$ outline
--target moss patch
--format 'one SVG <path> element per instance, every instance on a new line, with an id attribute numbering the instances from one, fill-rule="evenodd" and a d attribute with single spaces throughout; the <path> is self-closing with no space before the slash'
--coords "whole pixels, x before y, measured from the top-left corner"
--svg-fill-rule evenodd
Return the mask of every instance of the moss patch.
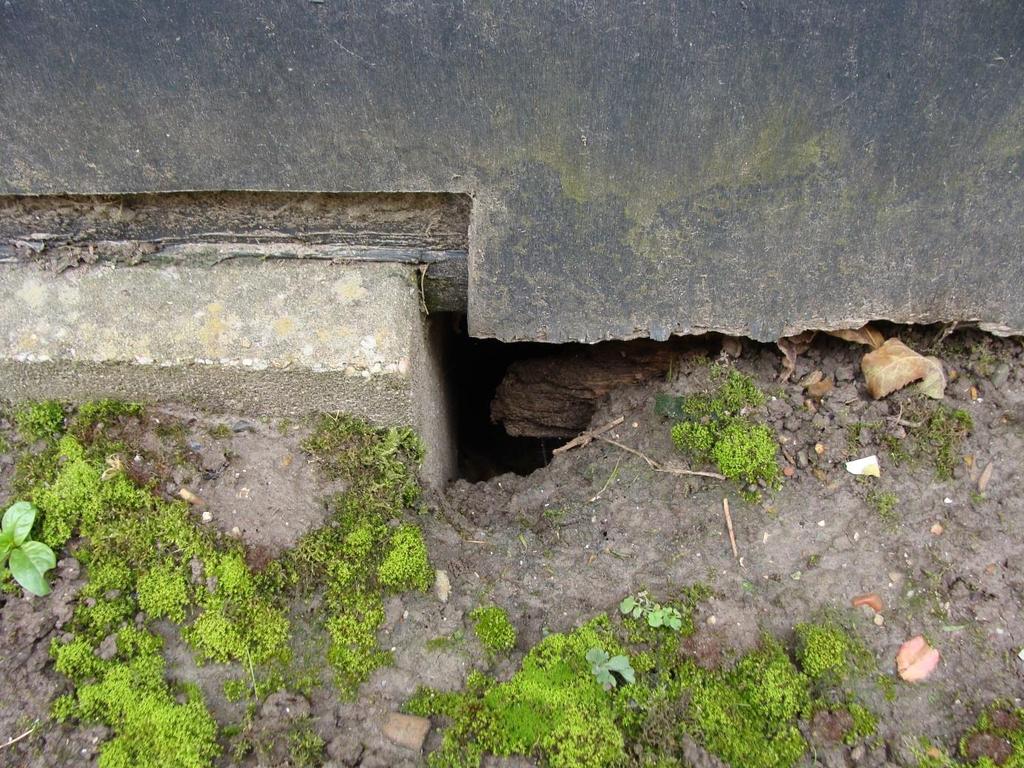
<path id="1" fill-rule="evenodd" d="M 797 662 L 778 641 L 764 636 L 760 647 L 724 669 L 704 669 L 680 650 L 683 634 L 627 616 L 614 621 L 603 614 L 570 632 L 549 635 L 528 652 L 519 671 L 503 683 L 474 671 L 462 693 L 420 689 L 405 707 L 414 714 L 445 717 L 450 723 L 444 733 L 441 748 L 428 758 L 432 768 L 468 768 L 480 765 L 484 755 L 522 755 L 559 768 L 598 768 L 621 765 L 684 766 L 684 739 L 691 738 L 728 764 L 748 768 L 789 768 L 808 750 L 800 727 L 816 710 L 836 707 L 835 700 L 851 713 L 853 725 L 845 737 L 852 742 L 875 730 L 874 716 L 836 686 L 850 664 L 851 642 L 835 625 L 801 625 Z M 606 691 L 596 680 L 585 658 L 591 647 L 628 656 L 637 680 Z"/>
<path id="2" fill-rule="evenodd" d="M 378 646 L 376 633 L 384 618 L 383 594 L 411 590 L 428 591 L 434 575 L 419 528 L 408 523 L 392 528 L 389 523 L 418 501 L 420 490 L 415 475 L 423 456 L 423 447 L 411 429 L 375 429 L 361 422 L 342 416 L 322 416 L 304 447 L 330 477 L 346 481 L 347 490 L 330 501 L 331 517 L 325 526 L 307 535 L 282 558 L 276 575 L 282 583 L 301 592 L 323 589 L 325 598 L 324 622 L 330 639 L 327 657 L 335 673 L 335 682 L 344 697 L 351 698 L 373 670 L 391 662 L 391 654 Z"/>
<path id="3" fill-rule="evenodd" d="M 659 397 L 657 407 L 659 411 L 676 419 L 672 432 L 673 441 L 678 449 L 700 461 L 713 464 L 727 478 L 747 484 L 761 483 L 770 488 L 778 488 L 780 475 L 777 459 L 778 448 L 774 433 L 769 427 L 751 421 L 750 411 L 764 405 L 765 397 L 749 376 L 715 365 L 711 375 L 719 382 L 715 391 L 676 398 Z M 746 494 L 756 498 L 757 492 Z"/>
<path id="4" fill-rule="evenodd" d="M 63 406 L 59 401 L 49 400 L 50 401 L 28 402 L 23 404 L 14 411 L 14 419 L 18 434 L 24 440 L 29 442 L 39 440 L 52 439 L 59 435 L 63 430 L 65 416 Z"/>
<path id="5" fill-rule="evenodd" d="M 477 637 L 486 649 L 492 653 L 504 653 L 510 651 L 515 645 L 517 634 L 505 610 L 497 606 L 482 606 L 471 611 L 469 615 L 474 624 L 474 630 Z"/>
<path id="6" fill-rule="evenodd" d="M 156 765 L 189 768 L 209 765 L 219 752 L 217 727 L 196 687 L 173 685 L 166 680 L 161 639 L 150 631 L 151 622 L 161 618 L 177 624 L 199 663 L 207 661 L 241 663 L 245 673 L 224 689 L 232 699 L 259 698 L 292 682 L 290 639 L 292 627 L 284 609 L 287 600 L 307 591 L 325 591 L 324 628 L 331 641 L 326 651 L 344 695 L 352 695 L 371 670 L 391 659 L 377 644 L 376 631 L 384 617 L 383 595 L 412 589 L 427 590 L 434 579 L 422 536 L 416 525 L 391 523 L 419 496 L 415 475 L 423 451 L 412 432 L 401 430 L 376 430 L 344 417 L 324 417 L 307 446 L 332 476 L 345 480 L 348 490 L 331 501 L 332 517 L 326 526 L 303 537 L 298 546 L 258 572 L 249 567 L 242 544 L 197 524 L 187 504 L 161 499 L 152 488 L 138 486 L 109 452 L 126 449 L 108 435 L 123 433 L 123 422 L 142 413 L 138 405 L 104 401 L 83 406 L 65 422 L 64 412 L 47 405 L 24 420 L 32 434 L 46 434 L 46 446 L 34 453 L 27 447 L 19 458 L 19 493 L 40 508 L 35 537 L 57 550 L 71 545 L 86 578 L 64 639 L 51 647 L 56 669 L 71 680 L 74 690 L 54 703 L 55 717 L 108 725 L 114 735 L 101 749 L 100 766 Z M 322 742 L 311 732 L 297 735 L 292 754 L 308 762 L 322 751 Z M 301 684 L 315 687 L 320 676 L 306 674 Z"/>

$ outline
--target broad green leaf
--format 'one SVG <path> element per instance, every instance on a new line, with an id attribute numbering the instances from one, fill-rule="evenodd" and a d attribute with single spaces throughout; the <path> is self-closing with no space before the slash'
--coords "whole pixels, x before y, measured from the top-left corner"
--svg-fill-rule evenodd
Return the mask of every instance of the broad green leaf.
<path id="1" fill-rule="evenodd" d="M 642 606 L 635 606 L 632 613 L 632 618 L 640 618 L 643 612 Z"/>
<path id="2" fill-rule="evenodd" d="M 621 672 L 624 669 L 630 667 L 629 659 L 623 655 L 617 655 L 610 658 L 606 664 L 607 668 L 613 671 Z"/>
<path id="3" fill-rule="evenodd" d="M 32 594 L 39 596 L 43 596 L 49 593 L 50 589 L 42 572 L 28 555 L 20 547 L 13 550 L 10 555 L 9 562 L 12 575 L 19 584 Z"/>
<path id="4" fill-rule="evenodd" d="M 599 648 L 592 648 L 587 651 L 586 658 L 591 665 L 596 666 L 604 664 L 609 658 L 607 653 L 603 650 Z"/>
<path id="5" fill-rule="evenodd" d="M 56 561 L 54 552 L 46 545 L 40 542 L 32 541 L 27 541 L 19 547 L 39 569 L 43 573 L 55 567 Z"/>
<path id="6" fill-rule="evenodd" d="M 636 604 L 635 598 L 631 596 L 627 596 L 620 604 L 620 609 L 621 613 L 626 614 L 630 613 L 633 609 Z"/>
<path id="7" fill-rule="evenodd" d="M 627 667 L 619 671 L 625 681 L 631 684 L 635 683 L 635 673 L 632 667 L 627 665 Z"/>
<path id="8" fill-rule="evenodd" d="M 656 611 L 648 615 L 648 623 L 652 628 L 656 628 L 662 626 L 662 621 L 663 617 L 660 611 Z"/>
<path id="9" fill-rule="evenodd" d="M 0 524 L 3 531 L 11 533 L 14 546 L 19 545 L 26 540 L 30 532 L 36 516 L 36 509 L 30 502 L 22 501 L 10 506 L 6 511 Z"/>
<path id="10" fill-rule="evenodd" d="M 1 567 L 4 563 L 13 546 L 9 535 L 4 534 L 0 534 L 0 565 Z"/>

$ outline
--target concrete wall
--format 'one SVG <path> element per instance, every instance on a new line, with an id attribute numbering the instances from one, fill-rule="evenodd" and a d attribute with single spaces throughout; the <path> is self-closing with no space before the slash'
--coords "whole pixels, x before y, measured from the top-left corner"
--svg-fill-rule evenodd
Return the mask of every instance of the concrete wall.
<path id="1" fill-rule="evenodd" d="M 809 327 L 830 328 L 882 317 L 907 322 L 976 320 L 1012 331 L 1024 329 L 1024 204 L 1024 5 L 1014 0 L 695 0 L 531 2 L 212 0 L 176 4 L 153 0 L 42 1 L 0 4 L 0 193 L 27 194 L 236 189 L 466 192 L 473 195 L 469 311 L 471 333 L 505 339 L 584 340 L 720 330 L 767 340 Z"/>

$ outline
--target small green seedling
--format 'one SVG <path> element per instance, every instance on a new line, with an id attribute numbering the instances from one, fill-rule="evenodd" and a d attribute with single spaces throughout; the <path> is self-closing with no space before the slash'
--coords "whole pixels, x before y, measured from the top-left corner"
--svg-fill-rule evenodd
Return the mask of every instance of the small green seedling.
<path id="1" fill-rule="evenodd" d="M 21 586 L 34 595 L 43 596 L 51 591 L 45 577 L 45 572 L 55 567 L 56 561 L 53 551 L 42 542 L 28 540 L 37 512 L 36 508 L 28 502 L 22 501 L 10 506 L 6 511 L 0 525 L 0 568 L 7 561 L 12 576 Z"/>
<path id="2" fill-rule="evenodd" d="M 648 595 L 646 591 L 642 591 L 635 596 L 627 596 L 619 605 L 622 614 L 638 619 L 645 617 L 649 626 L 653 628 L 667 627 L 675 631 L 680 631 L 682 624 L 682 616 L 678 609 L 668 606 L 664 606 L 653 601 Z"/>
<path id="3" fill-rule="evenodd" d="M 595 647 L 588 650 L 586 654 L 586 659 L 591 666 L 591 670 L 599 684 L 603 686 L 605 690 L 609 690 L 617 686 L 618 681 L 613 673 L 619 674 L 626 683 L 635 683 L 635 673 L 628 658 L 622 654 L 611 657 L 601 648 Z"/>

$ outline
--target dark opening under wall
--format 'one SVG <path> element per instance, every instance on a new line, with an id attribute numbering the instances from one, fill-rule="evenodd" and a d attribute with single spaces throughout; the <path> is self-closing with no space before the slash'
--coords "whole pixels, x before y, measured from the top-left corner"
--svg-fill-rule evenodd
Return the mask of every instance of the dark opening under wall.
<path id="1" fill-rule="evenodd" d="M 693 341 L 674 340 L 662 343 L 646 340 L 605 342 L 593 345 L 575 344 L 507 343 L 467 336 L 464 318 L 454 318 L 447 363 L 455 411 L 459 476 L 475 482 L 508 472 L 526 475 L 550 462 L 553 450 L 587 429 L 600 402 L 612 390 L 666 375 L 683 347 L 693 347 Z"/>
<path id="2" fill-rule="evenodd" d="M 548 345 L 529 343 L 505 343 L 490 339 L 479 339 L 468 336 L 464 316 L 452 316 L 453 331 L 448 350 L 448 367 L 456 424 L 458 476 L 474 483 L 508 472 L 525 475 L 547 464 L 551 457 L 551 450 L 565 442 L 565 438 L 510 435 L 502 423 L 492 421 L 491 410 L 496 391 L 514 362 L 549 355 L 553 349 Z"/>

